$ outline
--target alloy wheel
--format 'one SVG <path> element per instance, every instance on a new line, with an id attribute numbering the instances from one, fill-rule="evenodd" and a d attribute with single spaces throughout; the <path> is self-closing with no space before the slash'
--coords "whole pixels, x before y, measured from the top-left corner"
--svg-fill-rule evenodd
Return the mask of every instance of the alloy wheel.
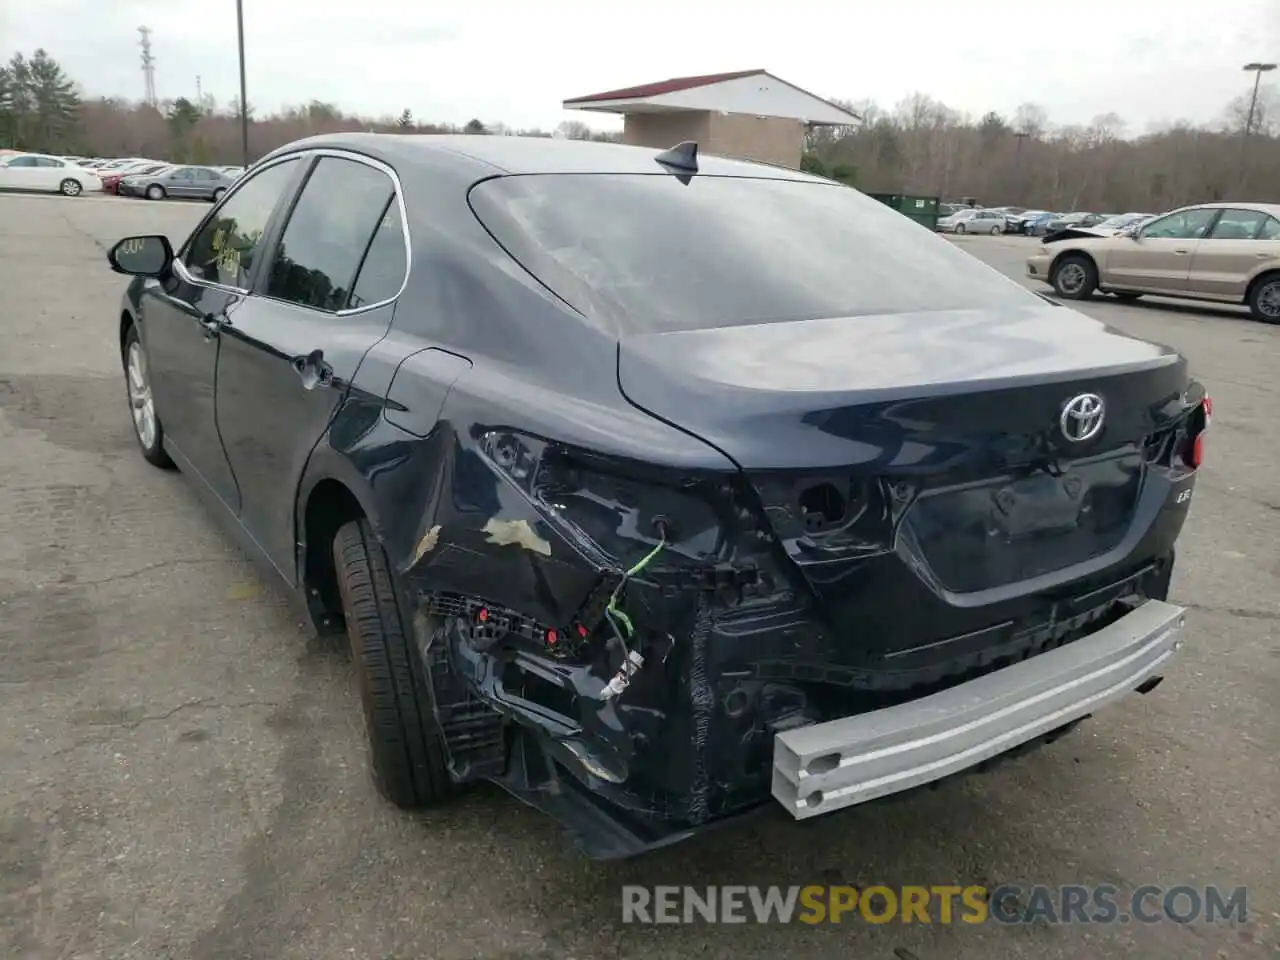
<path id="1" fill-rule="evenodd" d="M 127 365 L 127 385 L 131 411 L 139 441 L 146 450 L 151 450 L 155 444 L 156 434 L 156 421 L 154 403 L 150 386 L 146 359 L 140 343 L 135 340 L 129 345 Z"/>
<path id="2" fill-rule="evenodd" d="M 1063 294 L 1074 294 L 1079 292 L 1084 285 L 1086 278 L 1084 267 L 1077 263 L 1066 263 L 1059 269 L 1057 277 L 1057 286 Z"/>

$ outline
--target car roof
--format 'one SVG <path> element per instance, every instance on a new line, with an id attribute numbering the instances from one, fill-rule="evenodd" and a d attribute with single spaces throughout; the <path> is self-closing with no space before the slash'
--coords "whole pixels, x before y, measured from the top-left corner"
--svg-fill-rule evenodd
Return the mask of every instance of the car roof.
<path id="1" fill-rule="evenodd" d="M 304 149 L 344 149 L 362 153 L 398 168 L 433 159 L 438 163 L 445 159 L 461 168 L 471 167 L 477 178 L 499 174 L 578 173 L 646 174 L 661 171 L 654 161 L 662 150 L 604 142 L 498 135 L 395 134 L 343 133 L 313 137 L 291 143 L 272 153 L 277 155 Z M 700 174 L 832 182 L 791 168 L 699 153 L 698 162 Z"/>
<path id="2" fill-rule="evenodd" d="M 1234 209 L 1261 212 L 1280 218 L 1280 204 L 1240 201 L 1238 202 L 1216 202 L 1197 204 L 1191 204 L 1177 209 L 1181 210 L 1196 209 Z"/>

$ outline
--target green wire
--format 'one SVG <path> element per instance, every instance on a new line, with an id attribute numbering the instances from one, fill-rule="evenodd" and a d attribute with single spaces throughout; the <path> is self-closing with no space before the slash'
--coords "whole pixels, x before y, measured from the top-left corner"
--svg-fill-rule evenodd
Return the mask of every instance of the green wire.
<path id="1" fill-rule="evenodd" d="M 652 561 L 665 546 L 665 533 L 658 544 L 645 556 L 629 569 L 625 573 L 622 580 L 615 589 L 606 610 L 609 615 L 624 627 L 628 637 L 634 636 L 634 627 L 630 617 L 616 606 L 619 595 L 629 579 L 638 574 Z"/>

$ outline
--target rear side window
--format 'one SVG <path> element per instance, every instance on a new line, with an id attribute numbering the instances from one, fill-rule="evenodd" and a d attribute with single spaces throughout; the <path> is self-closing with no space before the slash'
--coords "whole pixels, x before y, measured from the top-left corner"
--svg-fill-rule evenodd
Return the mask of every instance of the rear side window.
<path id="1" fill-rule="evenodd" d="M 394 183 L 386 173 L 365 163 L 333 157 L 321 157 L 310 175 L 289 218 L 271 264 L 265 291 L 267 296 L 319 310 L 331 312 L 346 308 L 356 274 L 394 196 Z"/>
<path id="2" fill-rule="evenodd" d="M 353 288 L 348 307 L 356 308 L 389 300 L 397 295 L 404 282 L 407 270 L 407 256 L 402 219 L 399 206 L 394 197 L 388 203 L 387 208 L 375 232 Z"/>
<path id="3" fill-rule="evenodd" d="M 696 176 L 686 184 L 673 175 L 573 174 L 510 176 L 484 181 L 471 190 L 471 202 L 479 218 L 516 260 L 579 311 L 599 319 L 622 334 L 721 327 L 789 320 L 976 308 L 1018 307 L 1039 303 L 1033 294 L 905 216 L 849 187 L 816 181 Z"/>
<path id="4" fill-rule="evenodd" d="M 1209 235 L 1208 239 L 1252 240 L 1256 236 L 1268 218 L 1264 212 L 1235 209 L 1224 209 Z"/>

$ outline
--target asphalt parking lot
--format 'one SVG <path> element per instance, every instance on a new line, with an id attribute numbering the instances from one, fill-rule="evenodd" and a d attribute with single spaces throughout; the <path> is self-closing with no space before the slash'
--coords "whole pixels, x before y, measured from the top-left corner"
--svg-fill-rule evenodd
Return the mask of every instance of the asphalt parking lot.
<path id="1" fill-rule="evenodd" d="M 103 249 L 123 234 L 165 232 L 178 242 L 208 208 L 197 204 L 0 196 L 0 956 L 8 960 L 261 960 L 663 957 L 929 960 L 1280 957 L 1280 644 L 1280 329 L 1254 323 L 1236 310 L 1095 300 L 1082 309 L 1122 330 L 1183 349 L 1216 401 L 1209 456 L 1182 539 L 1172 598 L 1191 608 L 1185 651 L 1159 690 L 1111 708 L 1048 748 L 926 794 L 795 825 L 780 814 L 627 863 L 583 861 L 547 820 L 494 790 L 477 790 L 445 808 L 411 817 L 381 802 L 368 779 L 358 698 L 344 652 L 311 639 L 287 601 L 265 583 L 201 508 L 180 475 L 153 470 L 138 456 L 125 403 L 115 331 L 123 279 L 108 272 Z M 622 884 L 814 884 L 1143 884 L 1248 887 L 1248 923 L 984 926 L 848 922 L 835 926 L 624 926 L 620 921 Z M 1031 242 L 1013 238 L 964 238 L 963 248 L 1015 277 Z"/>

